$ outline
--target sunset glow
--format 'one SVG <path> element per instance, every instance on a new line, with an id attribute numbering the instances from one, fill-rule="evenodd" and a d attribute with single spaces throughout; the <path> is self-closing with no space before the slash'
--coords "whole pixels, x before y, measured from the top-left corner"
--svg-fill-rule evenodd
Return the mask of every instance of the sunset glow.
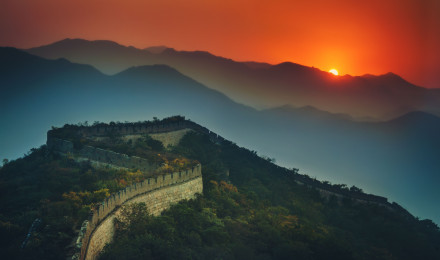
<path id="1" fill-rule="evenodd" d="M 332 69 L 328 71 L 330 72 L 330 73 L 337 76 L 339 74 L 337 70 L 336 69 Z"/>
<path id="2" fill-rule="evenodd" d="M 421 0 L 384 1 L 380 0 L 362 1 L 340 0 L 287 1 L 279 0 L 271 2 L 245 0 L 241 1 L 162 0 L 92 1 L 87 0 L 67 1 L 45 0 L 3 0 L 0 12 L 0 45 L 27 48 L 48 44 L 66 38 L 81 38 L 89 40 L 109 40 L 139 48 L 160 45 L 164 45 L 181 50 L 200 50 L 240 61 L 256 61 L 274 64 L 289 61 L 323 70 L 332 65 L 350 75 L 397 73 L 410 82 L 426 87 L 440 87 L 440 12 L 440 0 Z M 337 59 L 339 64 L 332 63 Z"/>
<path id="3" fill-rule="evenodd" d="M 3 259 L 178 259 L 182 256 L 194 259 L 411 259 L 440 259 L 440 0 L 271 0 L 0 0 L 0 156 L 0 251 Z"/>

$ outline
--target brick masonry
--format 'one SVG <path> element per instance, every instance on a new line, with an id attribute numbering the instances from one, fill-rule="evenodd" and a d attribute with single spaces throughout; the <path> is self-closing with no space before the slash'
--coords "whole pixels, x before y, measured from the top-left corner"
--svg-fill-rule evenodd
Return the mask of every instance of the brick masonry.
<path id="1" fill-rule="evenodd" d="M 145 203 L 150 214 L 155 215 L 159 215 L 163 210 L 168 209 L 171 205 L 183 200 L 194 198 L 195 194 L 202 193 L 203 189 L 202 179 L 201 176 L 189 181 L 165 187 L 133 197 L 121 205 L 127 205 L 133 203 L 138 203 L 142 202 Z M 120 213 L 121 208 L 119 206 L 116 210 L 109 214 L 107 216 L 94 230 L 90 236 L 88 246 L 85 251 L 84 259 L 96 259 L 106 244 L 112 242 L 115 232 L 114 220 Z"/>
<path id="2" fill-rule="evenodd" d="M 119 210 L 122 205 L 139 202 L 145 202 L 150 213 L 154 215 L 158 215 L 169 206 L 182 200 L 194 198 L 195 194 L 203 192 L 203 187 L 201 169 L 201 164 L 185 171 L 172 173 L 148 179 L 142 182 L 134 184 L 112 195 L 101 203 L 99 207 L 93 211 L 90 217 L 87 221 L 85 232 L 78 237 L 77 246 L 80 250 L 74 258 L 85 259 L 96 259 L 104 247 L 106 243 L 111 242 L 114 235 L 114 230 L 113 221 Z"/>
<path id="3" fill-rule="evenodd" d="M 96 259 L 106 244 L 112 241 L 115 232 L 114 221 L 122 206 L 137 202 L 145 202 L 150 214 L 158 215 L 173 204 L 183 200 L 194 198 L 196 194 L 203 192 L 201 165 L 199 164 L 194 167 L 183 171 L 171 173 L 149 178 L 142 182 L 134 184 L 113 194 L 92 211 L 88 220 L 84 221 L 76 243 L 77 252 L 73 255 L 72 259 Z M 128 169 L 135 168 L 146 172 L 156 169 L 156 165 L 143 158 L 132 156 L 90 146 L 85 146 L 75 150 L 73 142 L 58 138 L 52 134 L 54 130 L 48 131 L 47 145 L 50 150 L 66 155 L 73 155 L 77 161 L 90 161 L 94 167 L 110 167 Z M 116 126 L 92 127 L 81 127 L 77 131 L 82 137 L 99 137 L 114 133 L 124 136 L 137 135 L 147 133 L 153 135 L 155 139 L 174 145 L 189 131 L 194 130 L 207 133 L 217 142 L 223 141 L 223 138 L 192 122 L 185 121 L 177 123 L 164 125 Z"/>

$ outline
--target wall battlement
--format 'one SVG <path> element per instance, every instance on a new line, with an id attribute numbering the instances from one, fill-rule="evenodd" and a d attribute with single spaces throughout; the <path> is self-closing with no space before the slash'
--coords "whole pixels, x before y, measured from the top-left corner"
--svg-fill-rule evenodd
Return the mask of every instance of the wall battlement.
<path id="1" fill-rule="evenodd" d="M 97 208 L 91 211 L 89 219 L 83 222 L 76 244 L 76 252 L 71 259 L 96 259 L 106 244 L 112 241 L 115 231 L 113 221 L 119 213 L 122 205 L 139 202 L 146 203 L 149 214 L 158 215 L 173 204 L 182 200 L 194 198 L 196 194 L 203 192 L 201 165 L 199 164 L 192 168 L 149 178 L 143 181 L 130 186 L 113 194 L 102 202 Z M 84 145 L 79 148 L 75 146 L 73 142 L 63 139 L 63 131 L 67 131 L 68 135 L 83 137 L 95 137 L 117 135 L 126 135 L 163 133 L 185 129 L 189 129 L 208 134 L 213 141 L 220 142 L 225 139 L 197 124 L 187 120 L 180 121 L 163 124 L 159 124 L 150 122 L 129 124 L 101 124 L 89 127 L 81 126 L 66 126 L 60 129 L 53 129 L 47 133 L 47 146 L 51 150 L 64 155 L 72 155 L 78 160 L 87 160 L 98 165 L 105 165 L 119 168 L 138 169 L 144 172 L 154 171 L 159 166 L 145 159 L 135 156 L 130 156 L 112 151 Z"/>
<path id="2" fill-rule="evenodd" d="M 89 127 L 77 127 L 78 131 L 83 137 L 102 136 L 113 134 L 144 134 L 161 133 L 169 131 L 174 131 L 184 129 L 191 129 L 197 132 L 208 135 L 211 140 L 216 143 L 220 143 L 229 142 L 221 136 L 198 124 L 191 121 L 181 118 L 174 122 L 161 122 L 157 123 L 151 122 L 107 125 L 105 124 Z M 388 202 L 387 198 L 370 194 L 350 192 L 335 188 L 330 185 L 317 181 L 297 173 L 298 172 L 292 172 L 282 167 L 277 168 L 283 168 L 285 173 L 291 178 L 297 182 L 336 194 L 355 199 L 385 205 L 391 208 L 402 208 L 400 207 Z"/>
<path id="3" fill-rule="evenodd" d="M 63 140 L 55 137 L 48 136 L 47 143 L 48 148 L 53 151 L 63 154 L 71 154 L 76 156 L 80 159 L 93 161 L 110 165 L 120 168 L 134 169 L 138 169 L 142 171 L 147 172 L 154 170 L 159 166 L 151 162 L 146 159 L 135 156 L 128 156 L 128 155 L 90 146 L 84 146 L 79 149 L 75 149 L 73 142 L 67 140 Z"/>
<path id="4" fill-rule="evenodd" d="M 142 182 L 136 183 L 121 190 L 116 193 L 112 194 L 109 198 L 105 199 L 101 204 L 95 211 L 90 223 L 98 223 L 117 207 L 123 204 L 127 201 L 140 194 L 146 193 L 164 187 L 173 185 L 185 182 L 202 176 L 201 173 L 201 165 L 199 164 L 191 169 L 184 171 L 177 172 L 163 175 L 156 177 L 147 179 Z"/>
<path id="5" fill-rule="evenodd" d="M 118 213 L 120 206 L 127 204 L 138 202 L 142 202 L 146 203 L 150 214 L 157 215 L 167 208 L 172 204 L 184 199 L 189 199 L 194 197 L 198 193 L 202 193 L 203 189 L 201 169 L 201 164 L 185 171 L 172 173 L 148 179 L 142 182 L 134 184 L 112 195 L 101 203 L 97 209 L 93 210 L 90 217 L 87 221 L 85 232 L 79 238 L 77 242 L 77 247 L 79 251 L 76 259 L 95 259 L 102 250 L 106 243 L 111 242 L 114 234 L 113 220 Z"/>
<path id="6" fill-rule="evenodd" d="M 66 129 L 79 136 L 84 137 L 98 137 L 114 135 L 129 135 L 148 134 L 163 133 L 186 129 L 191 129 L 197 132 L 208 135 L 210 139 L 216 143 L 221 143 L 227 141 L 223 137 L 196 123 L 189 120 L 186 120 L 182 118 L 169 122 L 149 122 L 127 123 L 118 123 L 105 124 L 103 123 L 92 126 L 83 126 L 69 125 L 62 128 L 58 128 L 48 131 L 48 139 L 51 137 L 56 137 L 63 139 L 59 137 L 60 132 L 65 131 Z"/>
<path id="7" fill-rule="evenodd" d="M 133 185 L 113 194 L 99 205 L 91 214 L 89 219 L 83 224 L 80 235 L 77 241 L 78 254 L 76 259 L 96 259 L 106 244 L 112 241 L 115 230 L 113 223 L 122 205 L 137 202 L 144 202 L 152 215 L 157 215 L 172 204 L 184 199 L 189 199 L 194 197 L 196 193 L 201 193 L 203 189 L 201 170 L 201 165 L 184 171 L 154 177 Z M 208 136 L 214 143 L 231 143 L 222 137 L 199 125 L 189 120 L 180 119 L 172 122 L 149 122 L 117 124 L 99 124 L 91 127 L 81 126 L 67 126 L 68 132 L 82 138 L 95 137 L 125 135 L 151 134 L 164 133 L 186 129 L 190 129 Z M 110 151 L 89 146 L 85 146 L 75 150 L 73 142 L 60 139 L 59 132 L 67 129 L 54 129 L 48 132 L 47 144 L 49 148 L 63 154 L 75 154 L 80 157 L 107 164 L 125 168 L 135 168 L 145 171 L 152 170 L 157 166 L 142 158 L 120 154 Z M 388 202 L 386 198 L 360 192 L 356 193 L 339 189 L 298 173 L 278 166 L 283 169 L 282 174 L 287 176 L 291 181 L 315 188 L 325 196 L 347 197 L 361 202 L 374 203 L 405 214 L 411 216 L 408 212 L 397 204 Z"/>
<path id="8" fill-rule="evenodd" d="M 407 217 L 414 218 L 408 211 L 398 204 L 394 202 L 390 203 L 386 197 L 379 196 L 372 194 L 368 194 L 361 192 L 352 192 L 348 190 L 344 190 L 333 187 L 332 185 L 323 183 L 317 180 L 311 178 L 305 175 L 298 174 L 297 171 L 293 171 L 279 166 L 276 167 L 283 170 L 282 174 L 298 184 L 304 185 L 315 188 L 317 190 L 318 190 L 323 197 L 335 196 L 340 199 L 343 198 L 348 198 L 361 203 L 370 203 L 385 207 L 390 210 L 398 212 Z"/>

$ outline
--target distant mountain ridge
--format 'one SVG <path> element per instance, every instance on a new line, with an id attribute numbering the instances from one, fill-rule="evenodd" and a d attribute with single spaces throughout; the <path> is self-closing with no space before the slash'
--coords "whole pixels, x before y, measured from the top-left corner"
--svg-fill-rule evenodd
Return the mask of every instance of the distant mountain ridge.
<path id="1" fill-rule="evenodd" d="M 144 65 L 131 68 L 112 76 L 103 74 L 91 66 L 77 64 L 64 60 L 48 60 L 16 49 L 0 48 L 0 116 L 4 122 L 0 130 L 0 158 L 16 158 L 29 149 L 43 144 L 46 138 L 46 130 L 53 126 L 61 126 L 66 123 L 105 121 L 141 121 L 154 117 L 164 117 L 180 114 L 200 123 L 224 137 L 270 158 L 275 158 L 279 165 L 298 168 L 303 172 L 322 180 L 359 186 L 367 192 L 384 196 L 398 202 L 416 215 L 427 217 L 439 222 L 440 210 L 436 198 L 440 197 L 440 191 L 437 186 L 440 181 L 438 153 L 440 142 L 438 118 L 422 112 L 414 112 L 391 121 L 379 122 L 356 122 L 346 116 L 311 107 L 285 106 L 260 111 L 237 103 L 218 91 L 211 89 L 177 70 L 165 65 Z M 297 65 L 284 64 L 285 68 Z M 248 67 L 245 63 L 237 65 Z"/>
<path id="2" fill-rule="evenodd" d="M 294 115 L 309 118 L 332 120 L 355 121 L 351 116 L 344 114 L 336 114 L 321 110 L 311 106 L 298 107 L 294 107 L 287 105 L 284 106 L 278 107 L 270 109 L 264 110 L 261 112 L 273 115 L 286 116 L 292 116 Z"/>
<path id="3" fill-rule="evenodd" d="M 28 52 L 45 58 L 54 59 L 63 57 L 73 62 L 89 64 L 108 74 L 114 74 L 133 66 L 160 64 L 165 64 L 196 80 L 204 85 L 221 92 L 238 102 L 258 108 L 267 108 L 285 105 L 300 106 L 311 106 L 334 113 L 344 113 L 360 119 L 367 117 L 379 120 L 387 120 L 415 110 L 425 111 L 440 116 L 440 92 L 436 90 L 425 89 L 412 84 L 392 73 L 376 76 L 369 75 L 359 76 L 334 76 L 318 69 L 287 62 L 274 65 L 252 62 L 238 62 L 202 51 L 177 51 L 171 48 L 164 47 L 140 50 L 133 47 L 126 47 L 110 41 L 90 41 L 79 39 L 66 39 L 55 43 L 27 50 Z"/>

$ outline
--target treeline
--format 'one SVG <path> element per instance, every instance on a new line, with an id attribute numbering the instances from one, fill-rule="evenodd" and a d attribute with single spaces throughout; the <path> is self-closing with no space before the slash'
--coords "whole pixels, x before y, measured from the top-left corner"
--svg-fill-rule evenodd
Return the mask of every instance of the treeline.
<path id="1" fill-rule="evenodd" d="M 297 184 L 277 166 L 249 151 L 230 143 L 218 145 L 211 142 L 208 136 L 190 132 L 175 148 L 175 152 L 199 161 L 203 164 L 204 195 L 194 200 L 178 204 L 158 217 L 149 216 L 143 205 L 134 205 L 125 209 L 124 213 L 117 222 L 117 232 L 115 241 L 105 249 L 101 259 L 311 259 L 440 259 L 440 233 L 437 225 L 429 220 L 419 220 L 375 204 L 361 203 L 346 197 L 340 201 L 335 197 L 323 198 L 317 190 L 311 186 Z"/>
<path id="2" fill-rule="evenodd" d="M 68 130 L 77 130 L 82 128 L 93 127 L 107 127 L 111 126 L 116 127 L 129 126 L 133 127 L 148 126 L 153 126 L 169 124 L 182 122 L 186 121 L 185 116 L 176 115 L 160 119 L 154 117 L 152 121 L 147 120 L 143 121 L 133 122 L 124 121 L 126 122 L 115 121 L 117 122 L 112 121 L 108 123 L 98 121 L 94 121 L 91 125 L 88 121 L 80 122 L 76 124 L 66 124 L 62 127 L 56 127 L 52 126 L 52 133 L 56 135 L 57 134 L 63 134 L 63 136 L 71 136 L 72 132 Z M 63 132 L 67 133 L 64 135 Z"/>
<path id="3" fill-rule="evenodd" d="M 113 193 L 135 183 L 140 182 L 150 177 L 152 173 L 135 170 L 119 170 L 107 168 L 93 168 L 90 163 L 86 161 L 79 163 L 69 157 L 58 155 L 44 146 L 33 150 L 25 157 L 6 163 L 0 170 L 0 248 L 3 259 L 64 259 L 73 248 L 80 226 L 84 220 L 88 218 L 90 211 Z M 176 155 L 174 163 L 180 167 L 184 167 L 194 162 Z M 162 151 L 154 150 L 158 147 L 156 143 L 149 148 L 150 152 L 157 154 Z M 167 168 L 162 171 L 171 170 Z"/>
<path id="4" fill-rule="evenodd" d="M 153 175 L 175 172 L 185 170 L 193 167 L 200 163 L 196 160 L 190 160 L 165 148 L 161 142 L 152 138 L 147 134 L 142 134 L 141 137 L 134 139 L 124 140 L 122 136 L 118 135 L 107 135 L 106 138 L 100 138 L 99 140 L 86 138 L 74 139 L 73 143 L 78 142 L 80 147 L 86 145 L 87 145 L 131 156 L 135 156 L 146 159 L 159 167 L 150 172 Z"/>

